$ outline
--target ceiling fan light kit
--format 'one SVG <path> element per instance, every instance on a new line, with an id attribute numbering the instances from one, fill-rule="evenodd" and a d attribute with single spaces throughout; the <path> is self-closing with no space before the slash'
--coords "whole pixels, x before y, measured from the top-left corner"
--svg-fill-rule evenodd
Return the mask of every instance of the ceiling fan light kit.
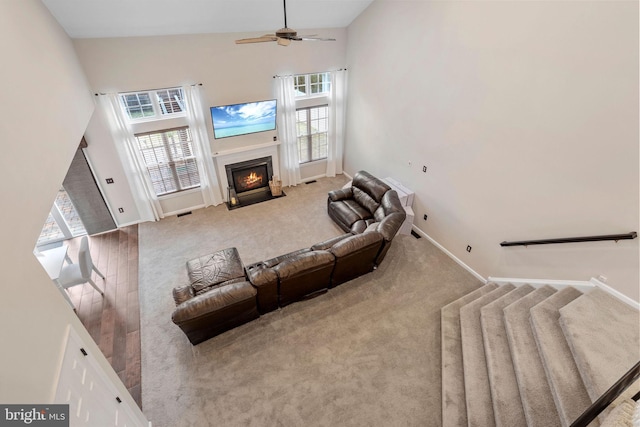
<path id="1" fill-rule="evenodd" d="M 314 36 L 298 36 L 296 31 L 287 27 L 286 8 L 286 0 L 283 0 L 284 10 L 284 27 L 276 31 L 275 34 L 266 34 L 260 37 L 239 39 L 234 42 L 237 44 L 244 44 L 276 41 L 279 46 L 288 46 L 292 40 L 297 41 L 336 41 L 332 38 L 321 38 Z"/>

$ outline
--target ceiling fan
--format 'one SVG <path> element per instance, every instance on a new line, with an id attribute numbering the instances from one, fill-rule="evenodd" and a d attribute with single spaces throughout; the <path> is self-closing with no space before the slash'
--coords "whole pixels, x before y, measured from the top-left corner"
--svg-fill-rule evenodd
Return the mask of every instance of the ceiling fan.
<path id="1" fill-rule="evenodd" d="M 336 41 L 332 38 L 319 38 L 314 35 L 306 36 L 298 36 L 296 31 L 287 27 L 286 6 L 286 0 L 283 0 L 284 12 L 284 27 L 276 31 L 275 34 L 266 34 L 260 37 L 239 39 L 234 42 L 237 44 L 244 44 L 266 42 L 277 41 L 278 45 L 287 46 L 293 41 L 301 41 L 305 40 L 316 41 Z"/>

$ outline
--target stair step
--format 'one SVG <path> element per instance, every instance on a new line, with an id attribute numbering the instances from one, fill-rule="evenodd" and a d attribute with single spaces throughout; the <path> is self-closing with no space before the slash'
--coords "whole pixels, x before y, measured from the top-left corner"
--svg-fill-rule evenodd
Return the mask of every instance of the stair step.
<path id="1" fill-rule="evenodd" d="M 528 427 L 557 427 L 560 422 L 541 358 L 537 350 L 537 346 L 530 321 L 530 309 L 558 291 L 549 286 L 543 286 L 508 306 L 504 310 L 504 318 L 519 389 Z"/>
<path id="2" fill-rule="evenodd" d="M 485 353 L 486 357 L 496 427 L 510 427 L 526 425 L 525 416 L 521 401 L 515 372 L 513 367 L 510 349 L 505 327 L 503 309 L 526 295 L 534 291 L 533 287 L 529 285 L 523 285 L 481 308 L 481 321 Z"/>
<path id="3" fill-rule="evenodd" d="M 591 402 L 559 322 L 560 314 L 559 309 L 582 295 L 580 291 L 572 287 L 568 287 L 559 291 L 531 309 L 530 318 L 539 351 L 560 419 L 563 427 L 567 427 L 589 407 Z M 594 426 L 600 425 L 597 420 L 589 425 Z"/>
<path id="4" fill-rule="evenodd" d="M 497 288 L 497 284 L 487 284 L 476 290 L 443 307 L 441 311 L 442 366 L 442 427 L 452 427 L 467 426 L 465 399 L 460 320 L 460 308 L 465 305 Z"/>
<path id="5" fill-rule="evenodd" d="M 624 303 L 601 289 L 595 288 L 576 299 L 560 309 L 560 323 L 589 395 L 592 401 L 596 400 L 634 365 L 640 358 L 640 314 L 638 310 Z"/>
<path id="6" fill-rule="evenodd" d="M 515 288 L 512 284 L 507 284 L 498 288 L 460 308 L 460 319 L 465 391 L 465 397 L 467 413 L 468 425 L 478 427 L 495 426 L 493 410 L 482 332 L 480 316 L 482 307 L 494 301 Z"/>

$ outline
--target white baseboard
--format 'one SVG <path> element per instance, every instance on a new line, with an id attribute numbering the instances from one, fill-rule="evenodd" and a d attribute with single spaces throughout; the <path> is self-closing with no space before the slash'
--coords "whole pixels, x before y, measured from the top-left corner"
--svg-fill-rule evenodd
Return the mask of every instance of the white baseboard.
<path id="1" fill-rule="evenodd" d="M 165 213 L 163 213 L 163 217 L 167 217 L 181 214 L 204 208 L 206 207 L 204 204 L 202 205 L 194 206 L 192 207 L 174 211 Z"/>
<path id="2" fill-rule="evenodd" d="M 126 227 L 143 223 L 145 221 L 137 220 L 136 221 L 132 221 L 127 223 L 117 223 L 117 228 L 122 228 Z M 109 230 L 112 231 L 114 230 Z"/>
<path id="3" fill-rule="evenodd" d="M 305 183 L 306 183 L 310 181 L 319 180 L 317 179 L 325 178 L 326 176 L 326 174 L 322 174 L 311 177 L 308 177 L 304 179 L 300 182 Z"/>
<path id="4" fill-rule="evenodd" d="M 429 241 L 452 259 L 458 264 L 482 282 L 487 284 L 487 279 L 474 270 L 448 250 L 434 239 L 414 225 L 413 224 L 412 230 Z"/>
<path id="5" fill-rule="evenodd" d="M 597 287 L 613 296 L 632 307 L 640 311 L 640 303 L 625 295 L 597 279 L 592 277 L 589 281 L 566 280 L 542 279 L 508 278 L 490 276 L 486 279 L 449 251 L 443 246 L 423 231 L 413 225 L 412 230 L 428 240 L 462 267 L 484 283 L 491 282 L 502 284 L 511 283 L 517 286 L 528 284 L 534 287 L 541 287 L 545 285 L 551 286 L 557 289 L 561 289 L 564 287 L 571 286 L 579 290 L 584 293 Z"/>

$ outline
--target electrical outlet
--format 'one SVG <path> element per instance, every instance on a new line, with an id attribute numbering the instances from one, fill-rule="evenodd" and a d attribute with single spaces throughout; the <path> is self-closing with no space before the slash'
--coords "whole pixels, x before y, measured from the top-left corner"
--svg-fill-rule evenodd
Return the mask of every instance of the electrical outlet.
<path id="1" fill-rule="evenodd" d="M 121 207 L 119 208 L 118 209 L 119 213 L 123 213 L 124 211 L 125 210 Z"/>
<path id="2" fill-rule="evenodd" d="M 114 182 L 113 178 L 106 178 L 106 183 L 109 184 L 113 184 Z"/>
<path id="3" fill-rule="evenodd" d="M 424 214 L 423 219 L 426 221 L 428 217 L 427 214 Z"/>
<path id="4" fill-rule="evenodd" d="M 277 141 L 277 136 L 273 136 L 273 140 L 274 142 Z"/>
<path id="5" fill-rule="evenodd" d="M 472 248 L 469 244 L 466 249 L 466 251 L 470 253 L 472 249 Z"/>
<path id="6" fill-rule="evenodd" d="M 426 173 L 427 171 L 427 166 L 425 166 L 427 165 L 423 166 L 423 172 Z"/>

